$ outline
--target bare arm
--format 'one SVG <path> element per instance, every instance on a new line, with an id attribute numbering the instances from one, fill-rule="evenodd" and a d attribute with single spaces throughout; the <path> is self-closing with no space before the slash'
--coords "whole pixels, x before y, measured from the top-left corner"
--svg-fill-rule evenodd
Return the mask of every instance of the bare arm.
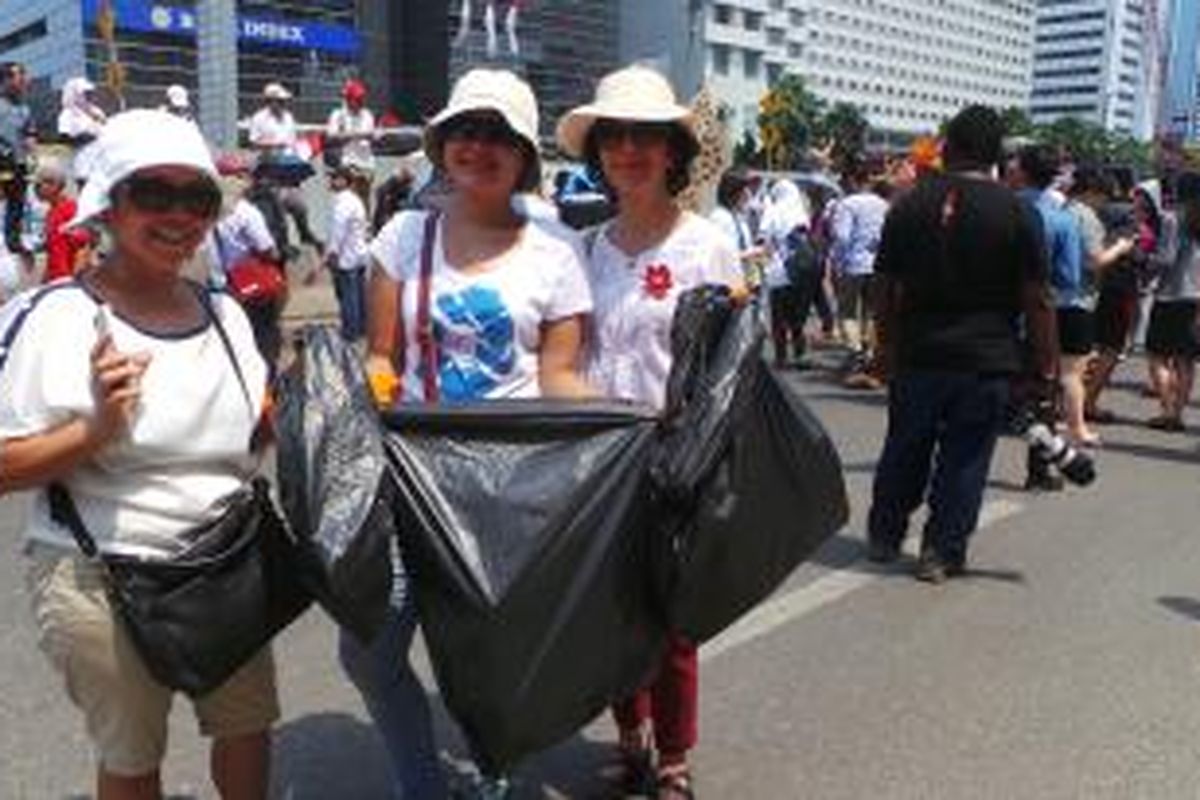
<path id="1" fill-rule="evenodd" d="M 367 348 L 366 369 L 376 401 L 381 406 L 390 405 L 394 399 L 394 393 L 399 381 L 394 365 L 400 310 L 399 300 L 402 284 L 391 279 L 379 265 L 373 261 L 370 270 L 370 277 L 367 290 Z"/>
<path id="2" fill-rule="evenodd" d="M 541 330 L 541 345 L 539 353 L 539 382 L 543 396 L 573 399 L 582 399 L 596 396 L 596 392 L 583 379 L 580 366 L 585 318 L 582 314 L 560 320 L 544 323 Z"/>

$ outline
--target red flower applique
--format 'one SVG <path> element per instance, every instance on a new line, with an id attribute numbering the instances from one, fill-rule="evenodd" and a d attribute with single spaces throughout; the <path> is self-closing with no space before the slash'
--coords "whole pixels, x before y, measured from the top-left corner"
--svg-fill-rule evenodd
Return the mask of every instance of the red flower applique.
<path id="1" fill-rule="evenodd" d="M 665 298 L 673 286 L 673 278 L 670 268 L 665 264 L 651 264 L 646 267 L 643 280 L 643 286 L 646 294 L 656 300 L 661 300 Z"/>

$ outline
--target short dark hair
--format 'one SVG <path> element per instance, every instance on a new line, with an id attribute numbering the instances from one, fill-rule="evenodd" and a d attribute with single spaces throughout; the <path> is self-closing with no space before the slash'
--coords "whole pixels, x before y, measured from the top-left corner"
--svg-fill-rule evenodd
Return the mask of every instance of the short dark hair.
<path id="1" fill-rule="evenodd" d="M 1045 144 L 1033 144 L 1022 148 L 1017 155 L 1017 162 L 1020 169 L 1036 188 L 1043 189 L 1048 188 L 1057 176 L 1060 168 L 1060 159 L 1055 149 Z"/>
<path id="2" fill-rule="evenodd" d="M 717 201 L 720 206 L 731 209 L 735 207 L 740 196 L 752 184 L 749 176 L 743 172 L 736 170 L 730 170 L 722 175 L 717 188 Z"/>
<path id="3" fill-rule="evenodd" d="M 690 184 L 691 165 L 699 152 L 699 146 L 690 133 L 679 123 L 670 124 L 667 142 L 672 162 L 667 174 L 667 189 L 672 196 L 677 195 Z M 600 177 L 602 186 L 609 195 L 613 193 L 604 175 L 599 153 L 599 144 L 597 134 L 597 125 L 593 124 L 588 131 L 584 147 L 584 161 L 593 172 Z"/>
<path id="4" fill-rule="evenodd" d="M 982 105 L 972 105 L 963 109 L 948 122 L 945 131 L 944 160 L 948 168 L 976 168 L 989 169 L 1001 161 L 1004 130 L 1003 121 L 993 109 Z"/>
<path id="5" fill-rule="evenodd" d="M 1082 164 L 1076 166 L 1073 172 L 1070 194 L 1074 196 L 1090 193 L 1099 193 L 1107 197 L 1113 194 L 1114 181 L 1111 175 L 1094 165 L 1090 164 Z"/>
<path id="6" fill-rule="evenodd" d="M 25 64 L 15 61 L 4 61 L 0 63 L 0 84 L 7 84 L 17 72 L 25 72 Z"/>

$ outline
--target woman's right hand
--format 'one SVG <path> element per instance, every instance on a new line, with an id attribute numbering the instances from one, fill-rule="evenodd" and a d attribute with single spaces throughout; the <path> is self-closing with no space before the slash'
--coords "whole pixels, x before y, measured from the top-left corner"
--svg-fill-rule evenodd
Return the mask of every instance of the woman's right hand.
<path id="1" fill-rule="evenodd" d="M 95 444 L 102 446 L 127 431 L 132 424 L 141 395 L 141 379 L 152 359 L 148 353 L 124 354 L 116 350 L 111 335 L 103 335 L 91 351 L 92 380 L 95 403 L 95 413 L 89 422 L 89 435 Z"/>

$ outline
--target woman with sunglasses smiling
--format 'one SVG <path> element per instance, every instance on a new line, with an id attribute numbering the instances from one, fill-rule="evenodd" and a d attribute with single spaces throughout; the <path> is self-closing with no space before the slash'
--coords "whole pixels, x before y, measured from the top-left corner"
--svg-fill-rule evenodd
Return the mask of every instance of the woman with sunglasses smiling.
<path id="1" fill-rule="evenodd" d="M 433 118 L 426 130 L 425 151 L 447 179 L 449 190 L 442 213 L 402 211 L 381 230 L 370 249 L 374 265 L 368 292 L 368 372 L 381 402 L 462 403 L 499 398 L 580 397 L 589 393 L 578 371 L 584 319 L 591 309 L 591 295 L 578 247 L 568 231 L 532 223 L 513 209 L 516 196 L 539 185 L 538 110 L 531 88 L 507 71 L 473 70 L 457 81 L 447 107 Z M 390 620 L 372 643 L 359 642 L 346 631 L 341 636 L 341 661 L 359 690 L 386 743 L 394 768 L 397 797 L 440 798 L 444 793 L 424 690 L 408 664 L 408 651 L 417 621 L 411 597 L 394 597 Z M 507 788 L 503 780 L 485 780 L 478 788 L 480 797 L 504 797 Z"/>
<path id="2" fill-rule="evenodd" d="M 114 116 L 97 140 L 97 162 L 80 197 L 74 225 L 95 219 L 109 231 L 110 255 L 95 269 L 22 295 L 0 310 L 0 492 L 29 491 L 30 504 L 25 530 L 28 578 L 40 645 L 84 717 L 98 760 L 98 800 L 152 800 L 163 797 L 159 769 L 165 753 L 172 692 L 152 679 L 108 603 L 102 567 L 86 558 L 50 509 L 47 485 L 65 486 L 102 553 L 164 560 L 187 547 L 187 533 L 215 521 L 246 488 L 259 463 L 250 443 L 263 411 L 267 372 L 241 308 L 228 296 L 212 295 L 181 277 L 181 270 L 214 224 L 221 200 L 206 142 L 193 124 L 161 112 L 140 110 Z M 211 776 L 223 800 L 262 800 L 268 790 L 269 730 L 279 713 L 271 655 L 265 649 L 218 689 L 193 702 L 202 733 L 212 738 Z"/>
<path id="3" fill-rule="evenodd" d="M 585 159 L 604 180 L 617 206 L 617 217 L 596 231 L 589 241 L 589 271 L 596 305 L 588 378 L 604 395 L 663 407 L 671 361 L 671 326 L 679 294 L 703 284 L 724 284 L 742 293 L 739 259 L 720 229 L 704 218 L 681 209 L 674 197 L 687 186 L 691 162 L 699 150 L 690 110 L 678 104 L 670 84 L 654 70 L 635 66 L 608 75 L 599 84 L 594 102 L 568 112 L 558 126 L 558 143 L 567 154 Z M 693 797 L 687 756 L 697 740 L 698 666 L 695 645 L 675 635 L 652 684 L 614 708 L 620 735 L 620 778 L 627 792 L 674 800 Z M 652 749 L 657 751 L 657 769 L 652 771 Z"/>

